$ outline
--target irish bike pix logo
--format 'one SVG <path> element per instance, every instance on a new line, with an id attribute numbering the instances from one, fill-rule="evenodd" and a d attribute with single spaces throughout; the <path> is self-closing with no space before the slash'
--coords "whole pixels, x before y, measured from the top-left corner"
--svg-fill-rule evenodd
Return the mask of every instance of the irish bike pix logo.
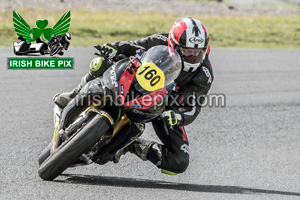
<path id="1" fill-rule="evenodd" d="M 48 20 L 36 20 L 36 27 L 32 28 L 27 23 L 20 14 L 13 10 L 13 23 L 15 31 L 17 35 L 17 41 L 13 43 L 13 50 L 16 57 L 8 57 L 8 69 L 73 69 L 73 57 L 63 57 L 64 52 L 68 50 L 72 36 L 69 31 L 71 19 L 71 15 L 70 11 L 64 14 L 57 22 L 52 28 L 48 27 Z"/>

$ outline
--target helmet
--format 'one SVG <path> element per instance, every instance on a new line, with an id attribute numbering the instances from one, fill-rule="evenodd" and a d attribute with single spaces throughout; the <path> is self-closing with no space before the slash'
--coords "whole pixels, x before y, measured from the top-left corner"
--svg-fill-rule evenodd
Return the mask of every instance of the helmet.
<path id="1" fill-rule="evenodd" d="M 72 36 L 71 37 L 71 33 L 67 32 L 65 35 L 66 40 L 69 41 L 70 41 Z"/>
<path id="2" fill-rule="evenodd" d="M 144 93 L 151 92 L 161 89 L 165 87 L 167 88 L 173 85 L 175 80 L 178 76 L 182 68 L 182 62 L 179 53 L 175 51 L 167 46 L 162 45 L 158 45 L 151 48 L 142 55 L 141 59 L 141 64 L 138 69 L 135 76 L 135 80 L 133 83 L 137 91 Z"/>
<path id="3" fill-rule="evenodd" d="M 209 37 L 208 32 L 205 26 L 199 21 L 190 17 L 183 17 L 185 18 L 180 18 L 176 20 L 174 24 L 171 28 L 169 32 L 168 41 L 168 46 L 172 48 L 177 50 L 180 54 L 182 58 L 183 62 L 183 70 L 192 72 L 196 70 L 200 65 L 203 61 L 206 55 L 207 50 L 209 41 Z"/>

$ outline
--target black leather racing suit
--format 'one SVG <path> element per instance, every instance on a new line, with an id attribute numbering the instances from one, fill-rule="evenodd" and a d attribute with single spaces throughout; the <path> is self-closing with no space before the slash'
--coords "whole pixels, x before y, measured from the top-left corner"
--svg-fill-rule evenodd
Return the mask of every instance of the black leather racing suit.
<path id="1" fill-rule="evenodd" d="M 172 93 L 169 99 L 169 103 L 165 110 L 173 110 L 181 115 L 182 119 L 180 120 L 178 125 L 172 127 L 159 118 L 153 119 L 152 124 L 156 133 L 164 145 L 159 144 L 153 145 L 154 146 L 147 151 L 147 158 L 158 167 L 165 170 L 177 173 L 181 173 L 185 171 L 189 163 L 189 149 L 187 137 L 184 127 L 185 126 L 193 122 L 200 112 L 201 108 L 201 97 L 207 95 L 213 80 L 213 71 L 208 57 L 209 49 L 204 61 L 194 72 L 191 68 L 189 71 L 182 70 L 179 76 L 175 81 L 178 87 L 177 92 Z M 119 41 L 110 44 L 118 51 L 118 54 L 122 54 L 128 57 L 135 55 L 137 49 L 143 49 L 147 50 L 152 47 L 158 45 L 168 45 L 167 41 L 168 37 L 168 33 L 162 33 L 153 35 L 134 41 Z M 104 72 L 102 66 L 99 71 L 94 71 L 90 70 L 89 74 L 85 77 L 86 81 L 99 76 Z"/>

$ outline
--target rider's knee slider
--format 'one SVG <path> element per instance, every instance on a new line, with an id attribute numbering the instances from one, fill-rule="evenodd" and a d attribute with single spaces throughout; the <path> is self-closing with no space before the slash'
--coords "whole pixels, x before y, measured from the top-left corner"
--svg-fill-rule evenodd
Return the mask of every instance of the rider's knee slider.
<path id="1" fill-rule="evenodd" d="M 99 77 L 103 75 L 103 74 L 111 65 L 111 63 L 109 61 L 102 57 L 97 57 L 93 59 L 90 63 L 90 74 L 95 77 Z"/>

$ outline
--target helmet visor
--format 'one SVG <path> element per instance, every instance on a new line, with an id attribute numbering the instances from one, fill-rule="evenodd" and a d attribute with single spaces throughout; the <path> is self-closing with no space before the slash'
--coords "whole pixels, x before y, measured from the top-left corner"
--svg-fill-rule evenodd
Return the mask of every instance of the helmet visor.
<path id="1" fill-rule="evenodd" d="M 180 51 L 182 55 L 185 62 L 191 63 L 193 64 L 198 63 L 202 63 L 205 57 L 207 50 L 207 48 L 186 48 L 180 47 Z"/>

